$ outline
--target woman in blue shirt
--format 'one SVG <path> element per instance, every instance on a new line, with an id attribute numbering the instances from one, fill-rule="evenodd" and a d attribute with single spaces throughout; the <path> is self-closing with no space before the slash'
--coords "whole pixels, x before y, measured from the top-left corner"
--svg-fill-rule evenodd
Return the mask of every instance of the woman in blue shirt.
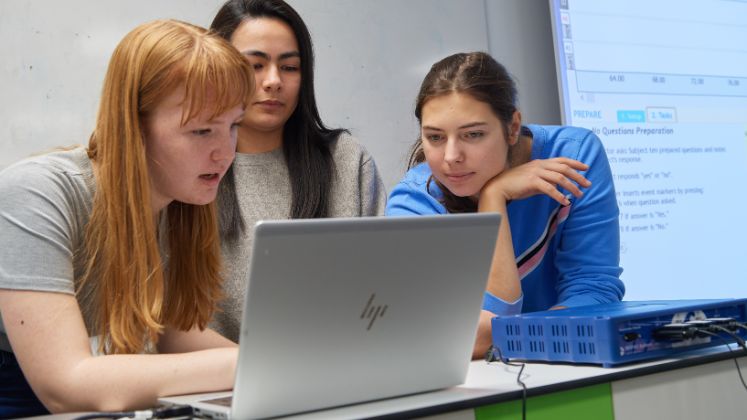
<path id="1" fill-rule="evenodd" d="M 500 212 L 504 217 L 497 240 L 490 273 L 473 357 L 482 357 L 491 343 L 490 319 L 494 316 L 615 301 L 622 299 L 624 287 L 619 278 L 619 213 L 611 172 L 601 141 L 591 131 L 573 127 L 523 126 L 516 104 L 516 86 L 504 67 L 487 54 L 478 52 L 452 55 L 434 64 L 424 80 L 417 99 L 415 112 L 422 130 L 410 157 L 410 170 L 390 195 L 386 215 L 414 215 L 471 212 Z"/>

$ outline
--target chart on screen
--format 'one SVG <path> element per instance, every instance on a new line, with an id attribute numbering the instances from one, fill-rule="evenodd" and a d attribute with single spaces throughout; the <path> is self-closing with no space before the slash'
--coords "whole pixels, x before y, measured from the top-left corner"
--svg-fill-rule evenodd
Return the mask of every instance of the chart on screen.
<path id="1" fill-rule="evenodd" d="M 747 224 L 744 220 L 747 213 L 747 2 L 732 0 L 595 1 L 591 0 L 551 0 L 551 8 L 563 123 L 592 129 L 603 141 L 613 172 L 620 211 L 621 261 L 628 299 L 747 297 Z"/>

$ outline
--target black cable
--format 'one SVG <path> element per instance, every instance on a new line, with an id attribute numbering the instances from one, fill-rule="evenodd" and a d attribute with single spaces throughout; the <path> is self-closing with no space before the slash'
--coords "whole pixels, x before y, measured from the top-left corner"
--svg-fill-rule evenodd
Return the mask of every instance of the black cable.
<path id="1" fill-rule="evenodd" d="M 746 344 L 744 339 L 734 332 L 722 326 L 718 325 L 712 325 L 709 327 L 716 329 L 725 333 L 729 335 L 736 340 L 740 347 L 743 349 L 747 351 L 747 344 Z"/>
<path id="2" fill-rule="evenodd" d="M 491 345 L 486 354 L 485 359 L 488 364 L 492 362 L 499 361 L 509 366 L 520 367 L 519 371 L 517 375 L 516 381 L 522 388 L 522 420 L 526 420 L 527 391 L 527 385 L 520 379 L 525 368 L 525 363 L 514 363 L 503 357 L 499 347 Z"/>
<path id="3" fill-rule="evenodd" d="M 747 331 L 747 324 L 735 321 L 734 320 L 734 325 L 738 326 L 738 327 Z"/>
<path id="4" fill-rule="evenodd" d="M 747 391 L 747 384 L 745 381 L 741 371 L 741 368 L 738 362 L 737 356 L 730 346 L 728 341 L 723 337 L 719 334 L 708 331 L 704 329 L 700 329 L 700 332 L 718 338 L 724 342 L 726 346 L 729 351 L 733 356 L 732 360 L 734 361 L 737 371 L 739 378 L 745 390 Z M 742 344 L 744 344 L 744 340 L 741 340 Z M 731 331 L 728 332 L 731 334 Z"/>
<path id="5" fill-rule="evenodd" d="M 128 412 L 103 412 L 91 414 L 84 415 L 76 417 L 72 420 L 79 420 L 100 419 L 117 419 L 125 417 L 132 417 L 136 414 L 133 410 Z"/>
<path id="6" fill-rule="evenodd" d="M 135 411 L 107 412 L 103 412 L 88 414 L 76 417 L 72 420 L 108 419 L 133 418 L 140 418 L 159 419 L 181 417 L 191 417 L 193 413 L 193 408 L 188 405 L 169 405 L 156 408 L 151 410 Z"/>

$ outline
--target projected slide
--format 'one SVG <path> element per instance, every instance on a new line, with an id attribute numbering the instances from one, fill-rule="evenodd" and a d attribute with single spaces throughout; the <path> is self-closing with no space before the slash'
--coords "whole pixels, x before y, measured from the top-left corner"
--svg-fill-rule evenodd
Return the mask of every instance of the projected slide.
<path id="1" fill-rule="evenodd" d="M 747 2 L 734 0 L 688 1 L 677 0 L 637 1 L 552 0 L 553 23 L 564 124 L 591 128 L 603 141 L 612 166 L 621 214 L 621 255 L 627 300 L 726 297 L 747 297 Z"/>

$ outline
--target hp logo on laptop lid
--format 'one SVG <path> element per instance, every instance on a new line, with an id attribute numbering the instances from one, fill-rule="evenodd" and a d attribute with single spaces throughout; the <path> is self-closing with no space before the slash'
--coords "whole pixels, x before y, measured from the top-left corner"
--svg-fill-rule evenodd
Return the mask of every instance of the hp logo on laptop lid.
<path id="1" fill-rule="evenodd" d="M 372 293 L 360 317 L 362 319 L 371 319 L 367 327 L 367 331 L 371 329 L 374 323 L 377 318 L 383 317 L 389 305 L 374 305 L 373 302 L 375 298 L 375 293 Z"/>

